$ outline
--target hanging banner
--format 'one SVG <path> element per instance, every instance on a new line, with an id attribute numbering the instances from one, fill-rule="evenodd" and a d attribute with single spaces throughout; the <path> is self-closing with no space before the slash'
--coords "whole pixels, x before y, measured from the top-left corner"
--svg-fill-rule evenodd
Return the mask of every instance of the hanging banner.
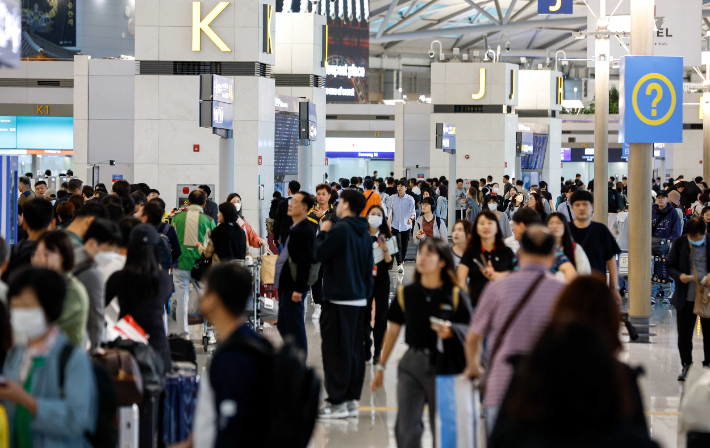
<path id="1" fill-rule="evenodd" d="M 702 6 L 703 0 L 655 0 L 654 46 L 653 54 L 657 56 L 680 56 L 684 58 L 683 65 L 687 67 L 701 65 L 701 40 L 699 36 L 705 35 L 701 28 Z M 606 10 L 608 16 L 618 7 L 611 18 L 608 29 L 612 31 L 625 31 L 630 32 L 631 25 L 630 10 L 630 1 L 606 0 Z M 586 0 L 594 15 L 585 6 L 587 17 L 587 30 L 597 30 L 595 15 L 599 16 L 601 0 Z M 613 37 L 609 40 L 610 48 L 610 54 L 615 61 L 629 54 L 619 41 Z M 591 35 L 587 40 L 587 49 L 588 67 L 594 67 L 594 59 L 595 38 Z M 630 38 L 621 38 L 625 45 L 629 48 Z"/>
<path id="2" fill-rule="evenodd" d="M 682 105 L 683 97 L 683 57 L 643 56 L 626 56 L 621 59 L 620 68 L 620 106 L 619 143 L 681 143 L 683 135 Z"/>
<path id="3" fill-rule="evenodd" d="M 66 47 L 76 47 L 76 0 L 23 0 L 23 21 L 27 26 L 29 31 L 55 44 Z"/>

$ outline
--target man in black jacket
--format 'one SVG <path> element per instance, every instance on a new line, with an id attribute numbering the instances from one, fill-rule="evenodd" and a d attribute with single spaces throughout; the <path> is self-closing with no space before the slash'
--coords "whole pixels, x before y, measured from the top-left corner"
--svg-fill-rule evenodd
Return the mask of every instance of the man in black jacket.
<path id="1" fill-rule="evenodd" d="M 362 324 L 364 320 L 368 297 L 372 296 L 374 263 L 371 237 L 367 220 L 359 216 L 367 203 L 364 195 L 356 191 L 344 190 L 335 213 L 340 221 L 335 225 L 330 221 L 323 221 L 315 245 L 315 258 L 323 267 L 322 313 L 320 319 L 325 386 L 328 397 L 325 405 L 319 413 L 319 418 L 342 418 L 358 416 L 358 405 L 364 380 L 365 368 Z"/>
<path id="2" fill-rule="evenodd" d="M 288 215 L 289 201 L 291 197 L 300 191 L 300 183 L 294 180 L 289 182 L 288 187 L 288 198 L 287 198 L 279 203 L 274 220 L 273 233 L 274 241 L 283 245 L 284 245 L 289 234 L 289 231 L 294 221 Z"/>
<path id="3" fill-rule="evenodd" d="M 204 193 L 207 198 L 203 209 L 203 213 L 208 216 L 212 218 L 215 223 L 219 222 L 218 221 L 218 204 L 210 199 L 211 192 L 211 188 L 207 185 L 201 185 L 197 188 Z"/>
<path id="4" fill-rule="evenodd" d="M 684 382 L 689 369 L 693 361 L 692 356 L 692 341 L 697 318 L 693 311 L 696 298 L 696 289 L 699 283 L 706 288 L 701 294 L 706 294 L 710 283 L 710 239 L 706 233 L 706 225 L 702 218 L 695 217 L 689 220 L 685 226 L 686 234 L 676 239 L 672 245 L 667 260 L 667 265 L 670 275 L 675 280 L 676 291 L 671 301 L 677 312 L 677 323 L 678 345 L 682 367 L 682 372 L 677 379 Z M 703 366 L 708 367 L 710 363 L 710 319 L 700 318 L 703 335 L 704 360 Z M 691 245 L 693 251 L 691 259 Z"/>
<path id="5" fill-rule="evenodd" d="M 52 206 L 50 202 L 40 198 L 34 198 L 24 202 L 22 207 L 23 217 L 22 228 L 26 231 L 28 235 L 27 239 L 15 244 L 12 248 L 8 266 L 2 276 L 2 280 L 6 282 L 13 271 L 24 266 L 29 265 L 38 241 L 42 234 L 46 232 L 52 221 Z"/>
<path id="6" fill-rule="evenodd" d="M 292 219 L 293 223 L 285 243 L 277 261 L 276 272 L 277 278 L 275 286 L 279 291 L 279 305 L 277 327 L 282 337 L 289 335 L 293 337 L 296 344 L 307 353 L 307 342 L 304 318 L 305 318 L 304 301 L 309 288 L 308 281 L 313 261 L 313 250 L 315 238 L 315 231 L 307 219 L 307 214 L 314 204 L 314 198 L 309 194 L 302 191 L 293 195 L 289 201 L 288 208 L 288 216 Z"/>

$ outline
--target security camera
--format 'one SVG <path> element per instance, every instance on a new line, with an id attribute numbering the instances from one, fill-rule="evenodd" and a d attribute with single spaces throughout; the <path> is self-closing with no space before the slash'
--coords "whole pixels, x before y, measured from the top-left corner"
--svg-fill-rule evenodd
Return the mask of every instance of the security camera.
<path id="1" fill-rule="evenodd" d="M 505 47 L 506 52 L 510 52 L 512 47 L 510 42 L 508 42 L 510 41 L 506 42 Z"/>
<path id="2" fill-rule="evenodd" d="M 430 49 L 428 52 L 429 57 L 432 58 L 435 56 L 435 52 L 434 49 Z"/>
<path id="3" fill-rule="evenodd" d="M 568 61 L 562 61 L 561 63 L 563 67 L 566 67 L 568 65 Z"/>
<path id="4" fill-rule="evenodd" d="M 115 160 L 109 160 L 109 164 L 112 166 L 116 165 L 115 164 Z"/>

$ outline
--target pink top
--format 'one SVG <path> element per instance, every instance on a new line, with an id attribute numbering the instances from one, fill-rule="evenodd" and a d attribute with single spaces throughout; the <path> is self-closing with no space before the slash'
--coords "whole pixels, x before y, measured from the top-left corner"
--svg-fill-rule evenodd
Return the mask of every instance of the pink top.
<path id="1" fill-rule="evenodd" d="M 482 337 L 490 337 L 487 344 L 489 352 L 495 345 L 501 328 L 518 305 L 529 288 L 541 273 L 546 273 L 546 276 L 538 286 L 530 299 L 508 329 L 503 342 L 491 366 L 487 359 L 488 374 L 484 402 L 486 406 L 501 405 L 513 374 L 513 368 L 507 361 L 508 357 L 515 354 L 525 354 L 530 352 L 544 330 L 551 320 L 554 306 L 565 284 L 556 278 L 543 265 L 527 265 L 518 271 L 508 275 L 503 279 L 489 282 L 482 292 L 469 329 Z"/>
<path id="2" fill-rule="evenodd" d="M 247 239 L 247 243 L 254 248 L 260 248 L 262 239 L 259 236 L 245 220 L 244 225 L 240 227 L 245 231 Z"/>

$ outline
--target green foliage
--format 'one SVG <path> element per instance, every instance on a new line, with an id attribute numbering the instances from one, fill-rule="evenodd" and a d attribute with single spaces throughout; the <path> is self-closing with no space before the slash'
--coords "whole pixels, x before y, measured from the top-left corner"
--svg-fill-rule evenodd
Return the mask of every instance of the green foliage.
<path id="1" fill-rule="evenodd" d="M 618 89 L 613 85 L 609 92 L 609 114 L 619 114 L 619 93 Z M 594 101 L 586 108 L 581 110 L 579 113 L 583 115 L 591 115 L 595 114 L 595 105 Z M 562 111 L 563 114 L 576 114 L 575 110 L 568 112 L 565 108 Z"/>

